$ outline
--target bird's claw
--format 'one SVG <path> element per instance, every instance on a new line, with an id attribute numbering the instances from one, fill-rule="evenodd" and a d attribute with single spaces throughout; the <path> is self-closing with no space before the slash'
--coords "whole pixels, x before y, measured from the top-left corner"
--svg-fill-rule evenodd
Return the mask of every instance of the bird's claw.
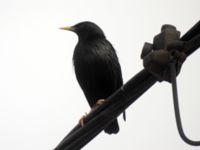
<path id="1" fill-rule="evenodd" d="M 96 103 L 96 104 L 97 105 L 93 107 L 92 108 L 90 112 L 92 112 L 96 107 L 97 106 L 100 105 L 102 105 L 105 101 L 105 99 L 99 99 Z M 84 125 L 84 121 L 87 115 L 88 115 L 86 112 L 85 115 L 84 115 L 80 118 L 79 123 L 81 126 L 82 128 Z"/>
<path id="2" fill-rule="evenodd" d="M 81 126 L 82 128 L 84 125 L 84 121 L 87 115 L 87 113 L 84 114 L 86 115 L 84 115 L 80 118 L 79 123 Z"/>
<path id="3" fill-rule="evenodd" d="M 96 105 L 102 105 L 105 101 L 105 99 L 99 99 L 96 103 Z"/>

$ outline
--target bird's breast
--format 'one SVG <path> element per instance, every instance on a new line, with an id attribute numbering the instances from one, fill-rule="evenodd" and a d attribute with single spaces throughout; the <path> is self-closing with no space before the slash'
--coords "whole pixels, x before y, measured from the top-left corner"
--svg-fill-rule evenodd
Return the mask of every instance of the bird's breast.
<path id="1" fill-rule="evenodd" d="M 85 65 L 89 65 L 94 63 L 94 62 L 100 58 L 98 53 L 99 49 L 97 45 L 93 44 L 93 45 L 78 43 L 76 47 L 75 48 L 73 56 L 74 66 L 76 67 L 77 65 L 81 65 L 81 64 Z"/>

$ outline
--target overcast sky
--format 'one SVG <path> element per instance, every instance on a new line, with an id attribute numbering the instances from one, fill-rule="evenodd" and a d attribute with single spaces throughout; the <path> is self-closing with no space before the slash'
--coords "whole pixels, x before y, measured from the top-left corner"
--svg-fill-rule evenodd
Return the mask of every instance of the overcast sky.
<path id="1" fill-rule="evenodd" d="M 73 51 L 78 39 L 74 33 L 60 30 L 57 28 L 67 25 L 72 25 L 82 21 L 92 21 L 98 24 L 104 31 L 108 39 L 116 49 L 122 67 L 123 77 L 125 82 L 133 76 L 143 68 L 140 55 L 144 42 L 152 42 L 153 37 L 160 32 L 160 27 L 164 24 L 173 24 L 183 34 L 200 19 L 200 0 L 194 0 L 109 0 L 44 0 L 0 0 L 0 150 L 52 150 L 74 126 L 85 112 L 89 112 L 89 107 L 75 77 L 72 64 L 72 59 Z M 171 90 L 170 84 L 162 82 L 156 84 L 133 104 L 127 110 L 127 121 L 123 123 L 122 116 L 119 117 L 120 130 L 119 134 L 110 136 L 103 132 L 82 149 L 89 150 L 100 150 L 104 149 L 127 150 L 167 150 L 171 149 L 190 150 L 196 150 L 200 148 L 190 146 L 183 142 L 179 136 L 175 122 Z M 199 67 L 195 68 L 200 62 L 200 53 L 198 50 L 186 61 L 178 78 L 178 85 L 180 96 L 180 104 L 184 130 L 189 137 L 195 140 L 200 140 L 200 95 L 199 91 L 200 85 L 200 72 Z"/>

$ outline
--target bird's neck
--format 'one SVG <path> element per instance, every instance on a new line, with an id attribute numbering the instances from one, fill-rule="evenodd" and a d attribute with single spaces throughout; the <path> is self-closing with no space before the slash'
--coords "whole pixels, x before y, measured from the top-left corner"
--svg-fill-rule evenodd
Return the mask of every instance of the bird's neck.
<path id="1" fill-rule="evenodd" d="M 102 33 L 102 35 L 86 35 L 78 36 L 79 40 L 80 41 L 86 43 L 93 42 L 97 40 L 105 39 L 105 37 Z"/>

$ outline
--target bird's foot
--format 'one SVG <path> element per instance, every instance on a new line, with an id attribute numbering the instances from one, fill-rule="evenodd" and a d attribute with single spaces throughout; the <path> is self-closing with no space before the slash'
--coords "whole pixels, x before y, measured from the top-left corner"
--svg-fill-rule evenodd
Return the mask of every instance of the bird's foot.
<path id="1" fill-rule="evenodd" d="M 100 99 L 96 102 L 95 106 L 92 107 L 89 113 L 90 113 L 94 110 L 95 110 L 96 107 L 103 104 L 106 100 L 104 99 Z M 83 128 L 84 125 L 84 121 L 87 115 L 88 115 L 86 112 L 85 115 L 84 115 L 80 118 L 79 123 Z"/>
<path id="2" fill-rule="evenodd" d="M 79 123 L 81 126 L 82 128 L 84 125 L 84 121 L 87 115 L 87 113 L 84 114 L 86 115 L 84 115 L 80 118 Z"/>
<path id="3" fill-rule="evenodd" d="M 96 103 L 96 105 L 101 105 L 107 100 L 103 99 L 99 99 Z"/>

